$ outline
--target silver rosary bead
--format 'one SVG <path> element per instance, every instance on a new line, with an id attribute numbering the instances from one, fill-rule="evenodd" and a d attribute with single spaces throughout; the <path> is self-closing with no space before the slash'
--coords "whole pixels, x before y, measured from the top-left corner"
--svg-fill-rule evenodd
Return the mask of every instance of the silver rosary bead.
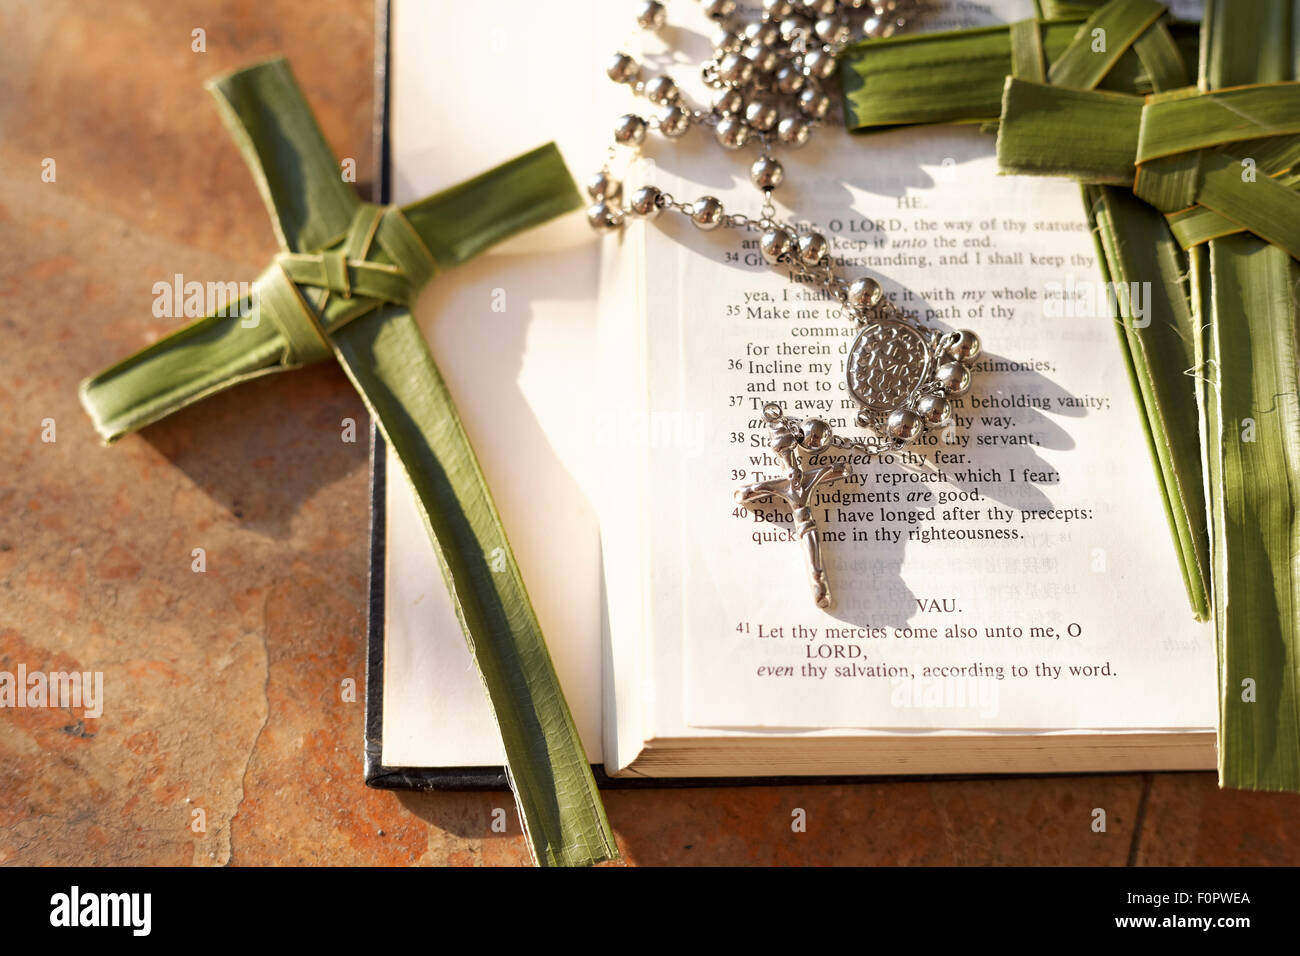
<path id="1" fill-rule="evenodd" d="M 810 125 L 801 117 L 787 116 L 779 121 L 777 128 L 777 136 L 781 143 L 794 148 L 802 147 L 807 143 L 810 137 Z"/>
<path id="2" fill-rule="evenodd" d="M 741 36 L 732 31 L 722 28 L 715 33 L 711 41 L 712 46 L 715 51 L 715 56 L 720 56 L 727 53 L 737 53 L 744 45 L 744 41 Z"/>
<path id="3" fill-rule="evenodd" d="M 781 20 L 789 16 L 793 11 L 793 6 L 790 0 L 763 0 L 762 4 L 764 16 L 770 20 Z"/>
<path id="4" fill-rule="evenodd" d="M 829 252 L 829 244 L 826 238 L 819 233 L 811 232 L 800 236 L 798 240 L 798 256 L 801 262 L 810 266 L 816 266 L 826 258 Z"/>
<path id="5" fill-rule="evenodd" d="M 734 13 L 736 8 L 735 0 L 705 0 L 703 7 L 705 15 L 713 19 L 724 19 Z"/>
<path id="6" fill-rule="evenodd" d="M 946 354 L 955 361 L 968 365 L 975 361 L 981 353 L 982 345 L 978 336 L 972 331 L 963 329 L 955 331 L 950 337 L 951 341 L 946 345 Z"/>
<path id="7" fill-rule="evenodd" d="M 877 281 L 869 277 L 865 277 L 854 280 L 849 286 L 846 295 L 848 304 L 856 308 L 865 308 L 874 307 L 879 304 L 883 295 L 883 291 Z"/>
<path id="8" fill-rule="evenodd" d="M 803 68 L 809 76 L 821 79 L 828 79 L 834 74 L 837 65 L 834 56 L 823 47 L 816 47 L 803 54 Z"/>
<path id="9" fill-rule="evenodd" d="M 970 389 L 971 379 L 969 368 L 958 362 L 947 362 L 939 366 L 935 374 L 938 381 L 948 394 L 959 396 L 964 394 Z"/>
<path id="10" fill-rule="evenodd" d="M 679 97 L 679 92 L 675 83 L 672 79 L 666 76 L 661 75 L 653 77 L 645 83 L 643 90 L 645 96 L 652 102 L 659 105 L 665 105 L 673 102 Z"/>
<path id="11" fill-rule="evenodd" d="M 779 118 L 779 114 L 773 98 L 765 94 L 758 94 L 745 107 L 745 119 L 752 129 L 764 132 L 769 131 L 775 126 Z"/>
<path id="12" fill-rule="evenodd" d="M 774 77 L 777 89 L 782 93 L 790 95 L 798 93 L 803 87 L 805 83 L 804 75 L 798 70 L 792 66 L 787 64 L 777 70 Z"/>
<path id="13" fill-rule="evenodd" d="M 595 201 L 609 200 L 616 199 L 621 191 L 621 183 L 615 179 L 606 171 L 602 170 L 589 178 L 586 184 L 587 193 Z"/>
<path id="14" fill-rule="evenodd" d="M 762 156 L 750 166 L 750 175 L 753 185 L 762 190 L 771 190 L 780 186 L 784 178 L 784 170 L 780 162 L 769 156 Z"/>
<path id="15" fill-rule="evenodd" d="M 763 47 L 771 47 L 776 45 L 780 39 L 779 29 L 775 24 L 769 21 L 761 21 L 748 24 L 743 31 L 743 35 L 748 42 Z"/>
<path id="16" fill-rule="evenodd" d="M 805 17 L 798 15 L 791 15 L 781 20 L 779 27 L 781 39 L 788 44 L 800 37 L 806 37 L 810 35 L 813 26 L 812 22 Z"/>
<path id="17" fill-rule="evenodd" d="M 851 31 L 846 21 L 836 16 L 826 16 L 816 22 L 814 29 L 819 39 L 826 44 L 834 44 L 844 41 Z"/>
<path id="18" fill-rule="evenodd" d="M 637 6 L 636 21 L 641 28 L 652 32 L 656 32 L 663 28 L 667 21 L 666 10 L 663 4 L 657 0 L 645 0 Z"/>
<path id="19" fill-rule="evenodd" d="M 833 434 L 831 426 L 824 420 L 812 418 L 804 421 L 801 426 L 800 444 L 810 451 L 822 451 L 830 444 Z"/>
<path id="20" fill-rule="evenodd" d="M 890 412 L 886 421 L 886 432 L 889 438 L 902 443 L 909 443 L 919 436 L 923 428 L 923 423 L 921 417 L 917 412 L 907 408 L 899 408 Z"/>
<path id="21" fill-rule="evenodd" d="M 916 403 L 916 410 L 927 426 L 942 428 L 951 422 L 953 411 L 951 404 L 942 396 L 928 394 L 920 397 Z"/>
<path id="22" fill-rule="evenodd" d="M 621 52 L 614 55 L 607 68 L 606 72 L 610 79 L 617 83 L 630 84 L 634 83 L 640 78 L 641 66 L 630 56 Z"/>
<path id="23" fill-rule="evenodd" d="M 732 150 L 740 149 L 748 142 L 751 131 L 749 126 L 742 118 L 732 115 L 726 115 L 718 122 L 715 132 L 718 142 L 725 148 Z"/>
<path id="24" fill-rule="evenodd" d="M 751 45 L 744 48 L 742 52 L 751 62 L 760 78 L 776 69 L 779 61 L 778 54 L 772 49 L 757 45 Z"/>
<path id="25" fill-rule="evenodd" d="M 614 140 L 621 145 L 640 145 L 645 141 L 646 123 L 643 118 L 634 114 L 626 114 L 618 120 L 614 130 Z"/>
<path id="26" fill-rule="evenodd" d="M 692 203 L 690 216 L 695 225 L 702 230 L 708 231 L 716 228 L 721 224 L 724 213 L 723 205 L 717 198 L 710 196 L 704 196 Z"/>
<path id="27" fill-rule="evenodd" d="M 609 202 L 600 201 L 587 208 L 587 219 L 592 228 L 598 231 L 606 232 L 616 230 L 622 226 L 624 221 L 624 215 L 621 209 Z"/>
<path id="28" fill-rule="evenodd" d="M 799 95 L 798 102 L 800 109 L 811 118 L 820 120 L 824 118 L 829 110 L 830 102 L 829 97 L 820 91 L 810 87 L 806 89 Z"/>
<path id="29" fill-rule="evenodd" d="M 739 53 L 728 53 L 720 61 L 718 67 L 718 77 L 721 82 L 730 86 L 744 86 L 752 80 L 754 71 L 754 64 L 749 58 Z"/>
<path id="30" fill-rule="evenodd" d="M 864 38 L 869 39 L 890 37 L 897 31 L 899 24 L 897 20 L 889 16 L 876 15 L 867 18 L 863 23 L 862 30 Z"/>
<path id="31" fill-rule="evenodd" d="M 837 4 L 837 0 L 808 0 L 805 5 L 810 11 L 814 15 L 819 18 L 824 18 L 832 16 L 836 12 Z"/>
<path id="32" fill-rule="evenodd" d="M 628 204 L 628 211 L 637 217 L 651 219 L 658 215 L 661 209 L 662 192 L 656 187 L 647 185 L 639 188 L 633 192 Z"/>
<path id="33" fill-rule="evenodd" d="M 772 265 L 776 265 L 789 258 L 795 247 L 794 238 L 785 229 L 770 229 L 763 232 L 760 238 L 760 251 L 766 261 Z"/>
<path id="34" fill-rule="evenodd" d="M 680 106 L 672 105 L 661 110 L 658 116 L 659 128 L 660 132 L 668 138 L 677 138 L 684 135 L 689 129 L 691 121 L 690 115 Z"/>
<path id="35" fill-rule="evenodd" d="M 723 116 L 743 112 L 745 105 L 744 98 L 738 90 L 728 87 L 722 87 L 715 91 L 712 98 L 712 109 L 717 113 Z"/>

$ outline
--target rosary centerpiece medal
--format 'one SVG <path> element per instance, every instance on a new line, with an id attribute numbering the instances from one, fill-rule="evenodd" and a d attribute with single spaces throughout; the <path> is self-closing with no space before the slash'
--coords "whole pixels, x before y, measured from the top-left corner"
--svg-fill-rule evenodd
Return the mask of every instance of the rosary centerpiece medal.
<path id="1" fill-rule="evenodd" d="M 791 508 L 794 536 L 803 550 L 814 604 L 825 609 L 833 603 L 821 552 L 820 537 L 812 509 L 812 494 L 817 485 L 851 475 L 847 461 L 830 464 L 823 459 L 834 448 L 870 456 L 902 448 L 929 429 L 950 426 L 953 412 L 947 396 L 964 394 L 971 386 L 970 366 L 980 354 L 979 338 L 967 329 L 945 334 L 911 325 L 892 305 L 882 306 L 889 314 L 866 324 L 854 339 L 847 361 L 848 390 L 859 406 L 856 423 L 875 432 L 875 439 L 845 439 L 834 435 L 829 424 L 819 419 L 796 420 L 783 415 L 780 404 L 770 403 L 763 408 L 771 433 L 769 448 L 786 470 L 785 476 L 748 484 L 734 492 L 735 503 L 748 507 L 776 498 Z"/>

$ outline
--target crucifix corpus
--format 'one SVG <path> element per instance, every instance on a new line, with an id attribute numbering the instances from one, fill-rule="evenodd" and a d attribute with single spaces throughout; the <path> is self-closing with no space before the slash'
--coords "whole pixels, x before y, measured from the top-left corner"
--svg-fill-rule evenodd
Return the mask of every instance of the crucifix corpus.
<path id="1" fill-rule="evenodd" d="M 794 526 L 793 533 L 804 551 L 813 599 L 818 607 L 827 608 L 832 602 L 828 579 L 821 556 L 819 531 L 811 508 L 812 494 L 817 485 L 842 479 L 850 475 L 850 466 L 844 461 L 808 468 L 800 460 L 800 451 L 815 455 L 830 446 L 832 431 L 827 423 L 817 419 L 806 420 L 796 427 L 783 420 L 780 405 L 768 404 L 764 409 L 764 416 L 772 430 L 769 446 L 777 459 L 786 469 L 786 475 L 745 485 L 734 493 L 737 504 L 746 507 L 774 498 L 784 502 L 790 508 Z"/>

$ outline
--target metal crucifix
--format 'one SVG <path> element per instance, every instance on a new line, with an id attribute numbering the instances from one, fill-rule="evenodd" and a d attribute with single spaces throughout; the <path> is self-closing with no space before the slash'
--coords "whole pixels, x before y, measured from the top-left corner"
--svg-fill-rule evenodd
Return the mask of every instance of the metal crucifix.
<path id="1" fill-rule="evenodd" d="M 832 602 L 827 575 L 821 559 L 819 533 L 811 508 L 812 494 L 817 485 L 846 478 L 850 473 L 849 464 L 843 461 L 806 470 L 799 457 L 800 450 L 815 454 L 830 446 L 832 432 L 827 422 L 811 418 L 797 426 L 786 422 L 778 405 L 770 404 L 764 407 L 764 415 L 773 431 L 769 443 L 773 453 L 787 470 L 787 475 L 745 485 L 734 493 L 735 503 L 748 508 L 757 503 L 773 498 L 783 501 L 790 507 L 794 524 L 794 533 L 804 550 L 813 599 L 819 608 L 828 608 Z"/>

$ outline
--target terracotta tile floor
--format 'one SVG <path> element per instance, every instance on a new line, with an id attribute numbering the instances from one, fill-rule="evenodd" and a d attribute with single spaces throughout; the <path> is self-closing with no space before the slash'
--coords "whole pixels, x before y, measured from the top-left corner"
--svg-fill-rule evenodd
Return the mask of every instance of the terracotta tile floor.
<path id="1" fill-rule="evenodd" d="M 0 712 L 0 863 L 525 863 L 520 833 L 491 834 L 491 810 L 511 805 L 506 794 L 397 795 L 361 785 L 362 705 L 339 700 L 344 678 L 362 682 L 367 558 L 366 446 L 340 442 L 337 422 L 365 415 L 340 371 L 318 366 L 223 393 L 107 450 L 100 447 L 75 397 L 80 379 L 176 327 L 152 315 L 153 282 L 176 273 L 205 277 L 254 276 L 275 250 L 262 206 L 201 85 L 204 78 L 278 51 L 288 54 L 337 154 L 356 157 L 362 185 L 371 177 L 371 0 L 310 4 L 285 0 L 124 0 L 110 7 L 64 0 L 19 0 L 0 6 L 0 34 L 9 39 L 0 66 L 0 286 L 5 349 L 0 355 L 0 439 L 6 462 L 0 496 L 0 669 L 105 671 L 106 716 L 82 721 L 59 709 Z M 639 863 L 1223 863 L 1300 863 L 1299 797 L 1219 792 L 1209 774 L 1185 774 L 606 793 L 609 813 L 628 860 Z M 808 833 L 789 832 L 793 807 L 808 811 Z M 190 570 L 195 547 L 206 549 L 207 573 Z M 1096 807 L 1107 810 L 1107 832 L 1091 832 Z M 195 28 L 205 29 L 206 53 L 190 49 Z M 40 179 L 46 158 L 55 160 L 56 182 Z M 47 418 L 54 421 L 56 442 L 40 440 Z"/>

